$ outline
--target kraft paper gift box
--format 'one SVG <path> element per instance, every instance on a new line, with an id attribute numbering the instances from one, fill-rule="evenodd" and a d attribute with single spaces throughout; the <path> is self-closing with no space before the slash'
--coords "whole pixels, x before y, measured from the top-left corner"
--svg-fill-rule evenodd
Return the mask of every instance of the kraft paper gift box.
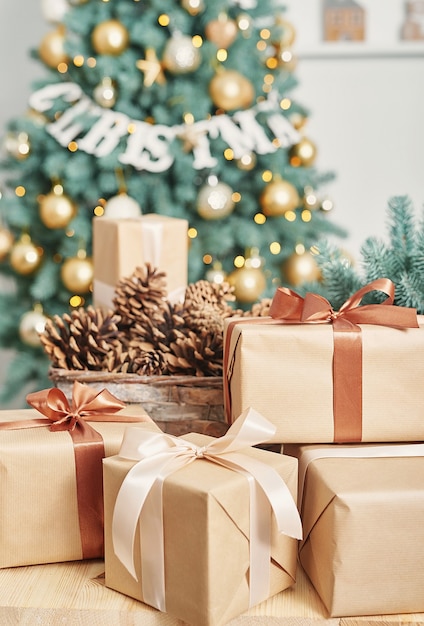
<path id="1" fill-rule="evenodd" d="M 333 312 L 328 302 L 319 296 L 308 293 L 304 300 L 289 290 L 279 289 L 274 297 L 269 317 L 229 319 L 225 321 L 224 340 L 224 393 L 227 421 L 231 422 L 244 408 L 250 405 L 276 425 L 275 443 L 320 443 L 384 442 L 424 440 L 424 318 L 411 309 L 384 304 L 365 306 L 354 306 L 363 294 L 374 289 L 391 290 L 385 281 L 376 281 L 357 293 L 358 297 L 343 314 Z M 282 298 L 284 311 L 278 311 Z"/>
<path id="2" fill-rule="evenodd" d="M 304 538 L 299 549 L 300 562 L 332 617 L 417 613 L 424 612 L 424 444 L 397 444 L 346 446 L 333 446 L 284 446 L 284 452 L 299 458 L 299 491 L 303 491 L 301 510 Z"/>
<path id="3" fill-rule="evenodd" d="M 118 219 L 97 216 L 93 220 L 93 264 L 94 268 L 93 291 L 93 302 L 95 306 L 108 309 L 113 307 L 114 289 L 121 278 L 130 276 L 137 267 L 149 263 L 155 268 L 166 273 L 166 283 L 169 301 L 176 301 L 182 296 L 187 285 L 188 265 L 188 224 L 186 220 L 153 214 L 148 214 L 135 218 Z"/>
<path id="4" fill-rule="evenodd" d="M 104 553 L 103 542 L 102 456 L 117 454 L 126 428 L 130 422 L 135 427 L 159 430 L 141 407 L 121 408 L 125 405 L 107 392 L 94 392 L 77 382 L 78 389 L 73 392 L 77 402 L 70 408 L 61 391 L 55 388 L 29 395 L 36 398 L 32 406 L 36 408 L 0 412 L 0 568 L 102 557 Z M 52 428 L 67 428 L 72 418 L 78 421 L 72 433 L 65 430 L 50 431 L 51 423 L 62 421 Z M 79 412 L 84 421 L 74 416 Z"/>
<path id="5" fill-rule="evenodd" d="M 295 582 L 297 539 L 283 533 L 300 536 L 301 526 L 295 502 L 297 485 L 297 461 L 293 458 L 250 447 L 249 439 L 244 439 L 239 452 L 231 443 L 231 433 L 218 439 L 191 433 L 183 438 L 166 436 L 138 445 L 138 434 L 128 427 L 120 455 L 104 459 L 105 511 L 105 581 L 107 586 L 159 609 L 195 626 L 216 626 L 247 610 L 250 606 L 291 586 Z M 224 466 L 226 456 L 229 462 L 259 466 L 266 476 L 273 475 L 275 500 L 280 510 L 280 524 L 289 526 L 280 533 L 267 499 L 255 489 L 250 497 L 247 470 L 242 473 Z M 165 447 L 164 458 L 169 458 L 169 449 L 182 446 L 187 463 L 175 471 L 168 467 L 164 471 L 163 498 L 152 490 L 141 505 L 137 498 L 145 496 L 155 478 L 149 475 L 149 463 L 158 463 Z M 215 462 L 200 457 L 208 446 L 223 448 L 225 443 L 231 453 L 225 453 Z M 257 417 L 256 411 L 248 411 L 232 426 L 244 431 L 245 425 Z M 159 457 L 158 461 L 146 454 L 144 445 L 152 447 Z M 258 542 L 256 523 L 261 525 L 262 539 Z M 262 547 L 258 566 L 258 544 Z M 156 530 L 159 534 L 154 539 L 150 533 Z M 256 504 L 252 497 L 259 498 Z"/>

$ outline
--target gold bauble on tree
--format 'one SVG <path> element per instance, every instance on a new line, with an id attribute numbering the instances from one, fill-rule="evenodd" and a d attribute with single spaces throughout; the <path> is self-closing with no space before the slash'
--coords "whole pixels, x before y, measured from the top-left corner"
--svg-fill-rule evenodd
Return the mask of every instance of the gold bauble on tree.
<path id="1" fill-rule="evenodd" d="M 42 306 L 35 305 L 33 310 L 26 313 L 22 316 L 19 325 L 19 335 L 23 343 L 32 347 L 37 347 L 41 345 L 40 336 L 44 331 L 47 319 L 42 310 Z"/>
<path id="2" fill-rule="evenodd" d="M 21 132 L 8 132 L 5 137 L 4 142 L 4 146 L 7 152 L 16 159 L 21 161 L 26 159 L 29 156 L 31 147 L 28 134 L 25 132 Z"/>
<path id="3" fill-rule="evenodd" d="M 38 51 L 41 60 L 47 65 L 52 68 L 57 68 L 60 63 L 67 63 L 69 59 L 65 49 L 65 31 L 64 27 L 60 25 L 57 29 L 48 33 L 42 38 Z"/>
<path id="4" fill-rule="evenodd" d="M 42 255 L 42 251 L 34 245 L 29 235 L 23 234 L 19 240 L 12 246 L 10 254 L 10 262 L 12 267 L 18 274 L 25 275 L 29 275 L 37 269 L 41 261 Z"/>
<path id="5" fill-rule="evenodd" d="M 302 137 L 299 142 L 291 147 L 289 152 L 289 156 L 290 164 L 295 167 L 303 166 L 308 167 L 313 165 L 315 161 L 317 150 L 315 144 L 309 139 L 305 137 Z"/>
<path id="6" fill-rule="evenodd" d="M 0 227 L 0 261 L 3 261 L 9 253 L 12 247 L 14 241 L 14 237 L 12 233 L 8 229 L 4 227 Z"/>
<path id="7" fill-rule="evenodd" d="M 208 269 L 205 275 L 206 279 L 210 282 L 216 284 L 221 284 L 226 281 L 227 275 L 223 268 L 221 262 L 215 261 L 210 269 Z"/>
<path id="8" fill-rule="evenodd" d="M 274 43 L 278 46 L 286 48 L 291 46 L 294 44 L 296 37 L 296 31 L 294 26 L 292 23 L 280 16 L 276 18 L 276 24 L 280 27 L 281 31 L 278 40 Z"/>
<path id="9" fill-rule="evenodd" d="M 279 178 L 277 178 L 266 185 L 259 198 L 261 208 L 263 213 L 267 216 L 282 216 L 288 211 L 293 211 L 300 205 L 300 198 L 297 189 L 289 182 Z"/>
<path id="10" fill-rule="evenodd" d="M 68 258 L 63 264 L 61 270 L 61 278 L 63 283 L 67 290 L 73 293 L 80 294 L 89 292 L 91 288 L 93 277 L 93 266 L 92 259 L 87 257 L 84 250 L 80 250 L 76 257 Z"/>
<path id="11" fill-rule="evenodd" d="M 235 70 L 220 70 L 211 80 L 209 86 L 209 92 L 212 100 L 215 106 L 226 111 L 248 108 L 253 102 L 255 95 L 254 87 L 250 81 L 244 76 Z"/>
<path id="12" fill-rule="evenodd" d="M 104 108 L 111 108 L 115 105 L 117 97 L 117 91 L 115 82 L 109 77 L 104 77 L 98 85 L 93 89 L 93 95 L 95 102 Z"/>
<path id="13" fill-rule="evenodd" d="M 309 251 L 305 250 L 299 253 L 295 252 L 284 261 L 282 265 L 282 273 L 285 281 L 294 286 L 298 286 L 306 282 L 310 282 L 320 280 L 321 276 L 320 270 L 313 255 Z"/>
<path id="14" fill-rule="evenodd" d="M 266 279 L 262 269 L 251 267 L 245 265 L 241 268 L 236 269 L 228 275 L 227 280 L 230 285 L 234 288 L 234 295 L 239 302 L 247 304 L 252 303 L 258 300 L 266 287 Z"/>
<path id="15" fill-rule="evenodd" d="M 240 303 L 247 304 L 257 301 L 266 288 L 266 278 L 262 268 L 263 266 L 263 259 L 260 257 L 258 248 L 255 247 L 247 250 L 246 258 L 243 266 L 236 269 L 227 277 L 227 281 L 234 289 L 234 295 Z"/>
<path id="16" fill-rule="evenodd" d="M 220 13 L 218 18 L 209 22 L 205 26 L 205 34 L 207 39 L 213 43 L 219 48 L 226 49 L 234 42 L 238 34 L 238 27 L 236 22 L 228 17 L 227 13 Z"/>
<path id="17" fill-rule="evenodd" d="M 201 54 L 198 48 L 194 45 L 191 37 L 180 33 L 172 36 L 166 44 L 163 52 L 162 63 L 164 68 L 173 74 L 180 75 L 194 72 L 199 66 L 201 62 Z"/>
<path id="18" fill-rule="evenodd" d="M 93 29 L 91 37 L 92 44 L 95 51 L 100 54 L 118 56 L 128 47 L 129 41 L 129 35 L 127 30 L 125 27 L 119 20 L 112 19 L 100 23 Z"/>
<path id="19" fill-rule="evenodd" d="M 225 183 L 217 181 L 216 177 L 211 176 L 206 184 L 202 186 L 199 192 L 197 200 L 197 212 L 204 220 L 216 220 L 225 218 L 232 213 L 235 205 L 232 197 L 233 191 L 230 186 Z"/>
<path id="20" fill-rule="evenodd" d="M 204 2 L 204 0 L 181 0 L 181 5 L 190 15 L 195 16 L 197 15 L 203 11 L 205 7 Z"/>
<path id="21" fill-rule="evenodd" d="M 39 202 L 39 209 L 40 217 L 44 225 L 50 229 L 58 229 L 67 227 L 70 222 L 76 215 L 76 207 L 72 200 L 64 193 L 63 188 L 60 184 L 56 184 L 53 188 L 52 191 L 45 195 L 40 197 Z"/>

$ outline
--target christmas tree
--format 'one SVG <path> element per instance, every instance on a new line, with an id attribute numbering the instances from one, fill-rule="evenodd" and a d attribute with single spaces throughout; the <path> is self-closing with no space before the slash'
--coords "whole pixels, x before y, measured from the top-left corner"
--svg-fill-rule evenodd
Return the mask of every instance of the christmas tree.
<path id="1" fill-rule="evenodd" d="M 11 398 L 29 380 L 34 388 L 46 387 L 47 363 L 38 338 L 47 318 L 90 304 L 92 278 L 91 235 L 93 217 L 112 214 L 124 217 L 134 212 L 157 213 L 189 221 L 189 281 L 226 279 L 234 288 L 238 306 L 247 307 L 259 298 L 272 295 L 278 284 L 294 285 L 318 278 L 319 270 L 312 252 L 320 237 L 343 233 L 326 216 L 331 204 L 317 191 L 332 178 L 332 173 L 320 173 L 315 167 L 316 147 L 305 131 L 308 111 L 289 95 L 295 86 L 294 27 L 284 18 L 284 5 L 274 0 L 51 0 L 43 3 L 44 15 L 52 27 L 32 53 L 46 67 L 46 77 L 34 85 L 27 111 L 9 123 L 5 131 L 3 169 L 8 174 L 0 205 L 0 271 L 9 288 L 0 297 L 0 344 L 17 352 L 0 397 Z"/>

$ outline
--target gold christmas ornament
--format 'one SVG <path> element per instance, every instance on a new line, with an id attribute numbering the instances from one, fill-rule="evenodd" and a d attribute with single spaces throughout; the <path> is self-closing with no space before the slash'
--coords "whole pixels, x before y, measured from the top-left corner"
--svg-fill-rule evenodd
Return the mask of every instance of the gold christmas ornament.
<path id="1" fill-rule="evenodd" d="M 100 23 L 93 29 L 91 39 L 94 50 L 99 54 L 118 56 L 128 47 L 129 41 L 129 35 L 127 30 L 121 22 L 115 19 L 111 19 Z"/>
<path id="2" fill-rule="evenodd" d="M 320 201 L 315 192 L 313 188 L 307 185 L 304 189 L 303 205 L 305 209 L 314 210 L 320 208 Z"/>
<path id="3" fill-rule="evenodd" d="M 117 97 L 117 91 L 115 82 L 109 77 L 104 77 L 100 83 L 93 89 L 93 95 L 95 102 L 104 108 L 111 108 L 115 105 Z"/>
<path id="4" fill-rule="evenodd" d="M 4 227 L 0 227 L 0 261 L 3 261 L 9 253 L 12 247 L 14 241 L 14 237 L 12 233 L 8 229 Z"/>
<path id="5" fill-rule="evenodd" d="M 37 269 L 41 261 L 42 253 L 33 243 L 29 235 L 24 234 L 11 248 L 10 257 L 10 262 L 12 267 L 18 274 L 25 275 L 29 275 Z"/>
<path id="6" fill-rule="evenodd" d="M 246 266 L 236 269 L 228 275 L 227 281 L 234 289 L 234 294 L 237 300 L 241 303 L 252 303 L 259 299 L 266 287 L 266 279 L 262 269 Z"/>
<path id="7" fill-rule="evenodd" d="M 309 139 L 303 136 L 300 141 L 296 144 L 291 147 L 289 154 L 290 164 L 295 167 L 303 166 L 306 167 L 312 166 L 315 161 L 316 156 L 317 152 L 315 144 Z"/>
<path id="8" fill-rule="evenodd" d="M 197 200 L 197 209 L 199 216 L 206 220 L 216 220 L 225 218 L 233 212 L 234 206 L 234 202 L 232 198 L 233 191 L 230 186 L 225 183 L 213 179 L 202 187 L 199 192 Z"/>
<path id="9" fill-rule="evenodd" d="M 205 7 L 204 2 L 204 0 L 181 0 L 181 5 L 189 14 L 193 16 L 197 15 L 203 11 Z"/>
<path id="10" fill-rule="evenodd" d="M 282 273 L 285 280 L 290 284 L 296 286 L 300 285 L 306 282 L 310 282 L 320 280 L 321 276 L 320 270 L 313 255 L 309 251 L 305 251 L 299 254 L 295 252 L 284 261 L 282 265 Z"/>
<path id="11" fill-rule="evenodd" d="M 207 23 L 205 27 L 205 34 L 207 39 L 213 43 L 219 48 L 228 49 L 238 36 L 238 27 L 236 22 L 228 17 L 227 13 L 220 13 L 218 18 Z"/>
<path id="12" fill-rule="evenodd" d="M 286 180 L 280 179 L 275 179 L 266 185 L 260 196 L 260 205 L 263 213 L 267 216 L 282 216 L 288 211 L 293 211 L 299 206 L 300 202 L 299 194 L 294 186 Z"/>
<path id="13" fill-rule="evenodd" d="M 222 70 L 216 74 L 211 80 L 209 86 L 209 92 L 212 100 L 215 106 L 226 111 L 248 108 L 253 102 L 255 95 L 254 87 L 248 79 L 235 70 Z"/>
<path id="14" fill-rule="evenodd" d="M 85 256 L 81 250 L 76 257 L 68 258 L 63 264 L 61 270 L 61 278 L 64 285 L 67 290 L 74 293 L 81 294 L 89 292 L 92 284 L 93 276 L 93 266 L 92 259 Z"/>
<path id="15" fill-rule="evenodd" d="M 59 26 L 56 30 L 47 33 L 42 39 L 38 51 L 41 60 L 47 65 L 52 68 L 56 68 L 61 63 L 67 63 L 69 59 L 65 49 L 65 30 L 63 26 Z"/>
<path id="16" fill-rule="evenodd" d="M 281 29 L 281 33 L 278 40 L 276 43 L 278 46 L 286 48 L 291 46 L 294 44 L 296 37 L 296 32 L 295 28 L 292 23 L 281 17 L 276 18 L 276 23 Z"/>
<path id="17" fill-rule="evenodd" d="M 237 167 L 242 171 L 250 171 L 255 168 L 256 162 L 256 156 L 253 152 L 251 153 L 247 153 L 245 154 L 240 158 L 236 160 Z"/>
<path id="18" fill-rule="evenodd" d="M 277 51 L 277 56 L 276 56 L 278 63 L 279 67 L 289 72 L 293 72 L 297 65 L 297 58 L 290 49 L 283 48 Z"/>
<path id="19" fill-rule="evenodd" d="M 226 272 L 224 271 L 220 262 L 214 262 L 211 268 L 207 271 L 205 275 L 207 280 L 212 283 L 219 285 L 225 282 L 227 278 Z"/>
<path id="20" fill-rule="evenodd" d="M 25 160 L 29 156 L 30 152 L 30 143 L 28 134 L 25 132 L 8 132 L 5 137 L 4 146 L 8 154 L 12 156 L 18 160 Z"/>
<path id="21" fill-rule="evenodd" d="M 164 67 L 170 72 L 177 75 L 194 72 L 199 66 L 201 62 L 201 53 L 194 45 L 191 37 L 181 34 L 174 34 L 168 41 L 164 48 L 162 62 Z"/>
<path id="22" fill-rule="evenodd" d="M 76 215 L 76 206 L 69 197 L 65 194 L 61 185 L 55 185 L 51 192 L 41 197 L 39 201 L 39 211 L 40 217 L 44 225 L 50 229 L 56 229 L 65 228 Z"/>
<path id="23" fill-rule="evenodd" d="M 19 325 L 19 335 L 23 343 L 32 347 L 37 347 L 41 345 L 40 334 L 44 332 L 47 318 L 43 313 L 41 308 L 35 307 L 33 311 L 29 311 L 22 316 Z"/>

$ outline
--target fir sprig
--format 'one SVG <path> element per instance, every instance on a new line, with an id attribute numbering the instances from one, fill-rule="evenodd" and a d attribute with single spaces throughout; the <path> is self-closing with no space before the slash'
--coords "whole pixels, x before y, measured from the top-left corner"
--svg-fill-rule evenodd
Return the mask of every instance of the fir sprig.
<path id="1" fill-rule="evenodd" d="M 424 215 L 417 225 L 411 199 L 407 196 L 397 196 L 389 199 L 387 213 L 388 240 L 372 236 L 366 239 L 360 250 L 360 269 L 354 267 L 347 259 L 343 251 L 327 242 L 319 247 L 320 254 L 316 258 L 322 274 L 322 279 L 319 291 L 325 295 L 335 309 L 339 308 L 356 290 L 379 278 L 388 278 L 395 284 L 395 305 L 416 308 L 418 314 L 424 314 Z M 386 296 L 380 292 L 373 292 L 366 297 L 366 303 L 380 303 Z M 302 289 L 310 291 L 314 288 L 309 285 Z"/>

